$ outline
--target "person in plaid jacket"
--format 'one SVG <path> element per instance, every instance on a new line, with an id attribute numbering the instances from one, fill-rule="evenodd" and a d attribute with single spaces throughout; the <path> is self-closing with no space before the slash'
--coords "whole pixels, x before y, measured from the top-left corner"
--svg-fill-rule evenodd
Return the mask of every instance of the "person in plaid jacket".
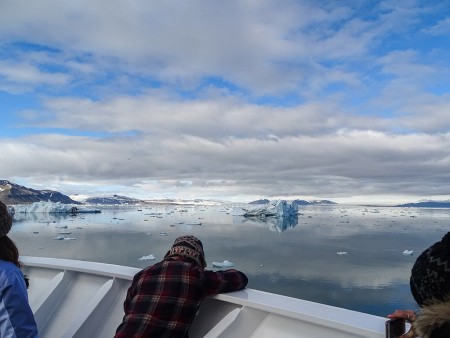
<path id="1" fill-rule="evenodd" d="M 194 236 L 183 236 L 177 238 L 171 248 L 165 256 L 163 261 L 148 267 L 136 274 L 128 291 L 124 305 L 125 314 L 122 322 L 116 330 L 115 338 L 174 337 L 188 338 L 188 330 L 204 297 L 211 295 L 240 290 L 246 287 L 248 280 L 245 274 L 234 269 L 213 272 L 205 269 L 206 265 L 202 242 Z"/>

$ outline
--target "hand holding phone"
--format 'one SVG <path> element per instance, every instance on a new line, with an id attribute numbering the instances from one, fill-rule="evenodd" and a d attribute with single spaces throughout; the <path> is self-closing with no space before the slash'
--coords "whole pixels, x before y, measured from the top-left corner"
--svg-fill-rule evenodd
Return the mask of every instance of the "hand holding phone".
<path id="1" fill-rule="evenodd" d="M 398 338 L 405 333 L 406 328 L 405 325 L 405 319 L 401 318 L 395 318 L 387 321 L 386 322 L 386 338 Z"/>

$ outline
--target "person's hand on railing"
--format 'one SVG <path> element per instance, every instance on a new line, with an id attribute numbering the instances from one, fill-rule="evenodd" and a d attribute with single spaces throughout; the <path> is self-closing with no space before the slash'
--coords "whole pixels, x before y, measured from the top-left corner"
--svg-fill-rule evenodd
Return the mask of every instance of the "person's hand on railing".
<path id="1" fill-rule="evenodd" d="M 390 313 L 387 317 L 392 319 L 396 318 L 405 319 L 406 321 L 407 322 L 411 324 L 415 319 L 416 315 L 415 311 L 411 310 L 397 310 L 391 314 Z M 416 337 L 412 327 L 411 327 L 409 331 L 403 334 L 400 338 L 412 338 Z"/>

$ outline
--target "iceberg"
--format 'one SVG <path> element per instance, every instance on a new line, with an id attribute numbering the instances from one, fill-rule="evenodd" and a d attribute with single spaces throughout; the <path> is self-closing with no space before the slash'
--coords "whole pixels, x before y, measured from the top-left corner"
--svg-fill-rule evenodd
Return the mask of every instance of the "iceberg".
<path id="1" fill-rule="evenodd" d="M 151 255 L 145 256 L 138 258 L 138 260 L 142 261 L 151 260 L 155 260 L 156 258 L 153 254 L 149 254 Z"/>
<path id="2" fill-rule="evenodd" d="M 266 204 L 248 205 L 244 207 L 233 207 L 233 215 L 237 216 L 252 217 L 258 217 L 262 218 L 267 217 L 275 217 L 294 218 L 298 218 L 298 205 L 293 203 L 289 203 L 284 200 L 275 200 Z"/>
<path id="3" fill-rule="evenodd" d="M 413 250 L 404 250 L 403 253 L 403 255 L 411 255 L 409 256 L 413 255 Z"/>
<path id="4" fill-rule="evenodd" d="M 54 240 L 74 240 L 77 238 L 70 237 L 58 236 L 54 238 L 52 239 Z"/>
<path id="5" fill-rule="evenodd" d="M 212 266 L 216 268 L 224 268 L 233 267 L 234 265 L 235 264 L 227 260 L 222 261 L 224 262 L 212 262 Z"/>
<path id="6" fill-rule="evenodd" d="M 281 232 L 298 224 L 298 205 L 294 203 L 290 203 L 283 200 L 275 200 L 268 203 L 255 205 L 233 206 L 233 223 L 243 223 L 248 221 L 264 225 L 272 231 L 276 231 Z M 239 220 L 243 217 L 244 221 Z"/>

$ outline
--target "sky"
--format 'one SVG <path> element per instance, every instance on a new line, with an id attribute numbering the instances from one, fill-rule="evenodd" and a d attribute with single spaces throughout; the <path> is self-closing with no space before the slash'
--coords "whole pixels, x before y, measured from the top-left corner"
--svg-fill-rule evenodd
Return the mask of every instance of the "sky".
<path id="1" fill-rule="evenodd" d="M 218 199 L 232 201 L 250 201 L 256 199 L 328 199 L 340 203 L 399 203 L 424 200 L 450 200 L 450 6 L 444 1 L 389 0 L 383 1 L 357 0 L 328 1 L 322 0 L 226 0 L 159 1 L 139 0 L 42 0 L 35 2 L 0 0 L 0 162 L 0 178 L 36 189 L 53 189 L 68 195 L 97 196 L 116 194 L 139 198 Z"/>

